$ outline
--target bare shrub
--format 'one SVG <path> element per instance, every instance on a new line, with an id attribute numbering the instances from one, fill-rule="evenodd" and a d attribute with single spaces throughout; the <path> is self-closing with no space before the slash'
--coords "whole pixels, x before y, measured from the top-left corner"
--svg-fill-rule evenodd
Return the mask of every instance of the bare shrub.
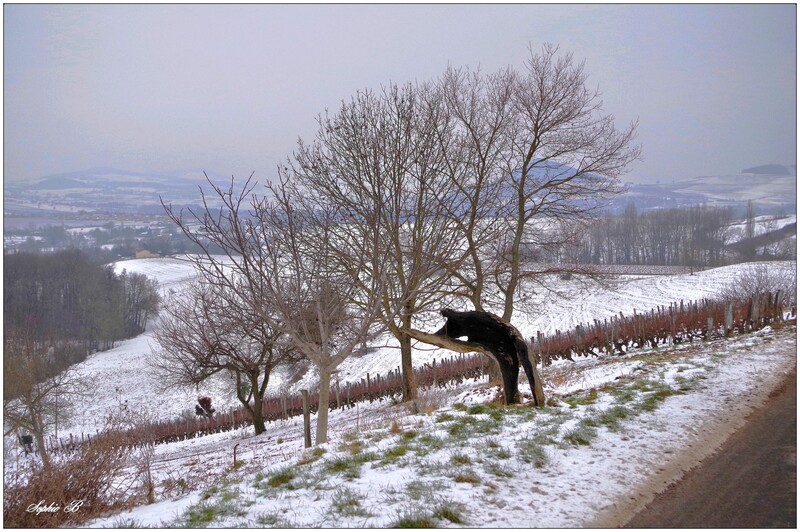
<path id="1" fill-rule="evenodd" d="M 773 294 L 780 292 L 779 304 L 785 308 L 796 305 L 796 288 L 797 284 L 796 263 L 762 263 L 746 264 L 738 277 L 728 283 L 720 290 L 719 295 L 722 299 L 737 301 L 749 300 L 755 296 L 762 296 L 766 294 Z"/>
<path id="2" fill-rule="evenodd" d="M 31 473 L 28 478 L 6 483 L 4 491 L 4 527 L 39 528 L 51 528 L 67 525 L 77 525 L 106 512 L 128 506 L 136 495 L 133 486 L 135 478 L 128 480 L 124 472 L 128 450 L 126 437 L 109 435 L 100 437 L 54 460 L 50 468 L 40 468 Z M 37 512 L 36 507 L 47 509 Z"/>
<path id="3" fill-rule="evenodd" d="M 416 400 L 412 404 L 412 411 L 415 413 L 430 414 L 446 405 L 448 400 L 448 392 L 440 388 L 430 387 L 432 388 L 427 388 L 421 389 Z"/>

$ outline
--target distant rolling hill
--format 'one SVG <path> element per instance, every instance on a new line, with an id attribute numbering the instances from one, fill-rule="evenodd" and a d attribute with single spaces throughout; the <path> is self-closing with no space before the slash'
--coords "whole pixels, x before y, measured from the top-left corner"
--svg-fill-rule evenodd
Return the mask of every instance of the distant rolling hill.
<path id="1" fill-rule="evenodd" d="M 201 170 L 187 170 L 159 173 L 141 173 L 105 167 L 76 172 L 57 174 L 26 182 L 5 182 L 4 187 L 4 212 L 14 215 L 67 212 L 145 213 L 150 214 L 163 212 L 159 197 L 178 206 L 200 205 L 200 186 L 207 190 L 208 184 Z M 230 180 L 215 174 L 210 174 L 211 179 L 217 184 L 228 185 Z"/>
<path id="2" fill-rule="evenodd" d="M 797 180 L 794 166 L 772 165 L 744 169 L 741 174 L 730 175 L 702 176 L 674 181 L 670 183 L 639 184 L 631 185 L 625 195 L 616 199 L 614 203 L 614 210 L 622 210 L 628 202 L 634 202 L 640 210 L 658 208 L 681 207 L 704 204 L 711 206 L 727 206 L 741 209 L 751 200 L 760 213 L 789 214 L 797 212 Z"/>
<path id="3" fill-rule="evenodd" d="M 57 174 L 26 182 L 5 181 L 4 186 L 4 213 L 14 216 L 67 213 L 122 213 L 161 214 L 163 210 L 159 202 L 159 196 L 177 207 L 200 206 L 199 186 L 208 190 L 202 170 L 183 170 L 159 173 L 143 173 L 104 167 L 77 172 Z M 611 205 L 611 211 L 621 212 L 632 201 L 640 211 L 660 208 L 681 207 L 704 204 L 712 206 L 731 206 L 742 210 L 750 199 L 761 214 L 796 214 L 796 166 L 771 164 L 746 169 L 736 175 L 704 176 L 678 180 L 668 183 L 630 184 L 626 193 L 614 199 Z M 215 183 L 225 186 L 230 185 L 230 179 L 212 173 L 208 174 Z M 245 179 L 237 178 L 237 184 L 241 184 Z M 564 167 L 556 165 L 556 170 Z"/>

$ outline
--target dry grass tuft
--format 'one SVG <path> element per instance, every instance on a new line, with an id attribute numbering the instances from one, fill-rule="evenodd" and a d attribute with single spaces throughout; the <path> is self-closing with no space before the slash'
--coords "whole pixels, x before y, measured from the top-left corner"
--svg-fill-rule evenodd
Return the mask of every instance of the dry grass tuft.
<path id="1" fill-rule="evenodd" d="M 32 472 L 28 478 L 6 484 L 4 491 L 4 528 L 52 528 L 62 526 L 76 526 L 109 511 L 127 507 L 144 496 L 137 492 L 137 476 L 126 475 L 124 471 L 129 448 L 124 438 L 103 437 L 55 459 L 49 469 L 40 468 Z M 36 512 L 36 506 L 49 510 Z"/>

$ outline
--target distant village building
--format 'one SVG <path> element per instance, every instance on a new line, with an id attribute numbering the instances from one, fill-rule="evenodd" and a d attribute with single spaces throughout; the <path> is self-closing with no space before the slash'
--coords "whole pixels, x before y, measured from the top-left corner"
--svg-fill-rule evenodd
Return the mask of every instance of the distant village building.
<path id="1" fill-rule="evenodd" d="M 140 248 L 136 248 L 135 259 L 152 258 L 158 258 L 161 256 L 146 249 Z"/>

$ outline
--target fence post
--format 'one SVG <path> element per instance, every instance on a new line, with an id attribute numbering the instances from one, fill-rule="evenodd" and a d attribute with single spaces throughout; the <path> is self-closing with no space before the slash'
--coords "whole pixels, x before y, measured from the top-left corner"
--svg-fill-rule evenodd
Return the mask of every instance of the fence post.
<path id="1" fill-rule="evenodd" d="M 301 390 L 303 405 L 304 431 L 305 448 L 311 447 L 311 431 L 310 422 L 309 399 L 309 392 L 305 389 Z"/>
<path id="2" fill-rule="evenodd" d="M 751 319 L 750 331 L 754 330 L 758 327 L 757 323 L 759 319 L 759 307 L 760 303 L 758 294 L 756 294 L 751 301 L 750 312 L 750 321 Z"/>
<path id="3" fill-rule="evenodd" d="M 729 301 L 726 308 L 725 315 L 725 335 L 729 337 L 732 333 L 733 317 L 733 302 Z"/>

